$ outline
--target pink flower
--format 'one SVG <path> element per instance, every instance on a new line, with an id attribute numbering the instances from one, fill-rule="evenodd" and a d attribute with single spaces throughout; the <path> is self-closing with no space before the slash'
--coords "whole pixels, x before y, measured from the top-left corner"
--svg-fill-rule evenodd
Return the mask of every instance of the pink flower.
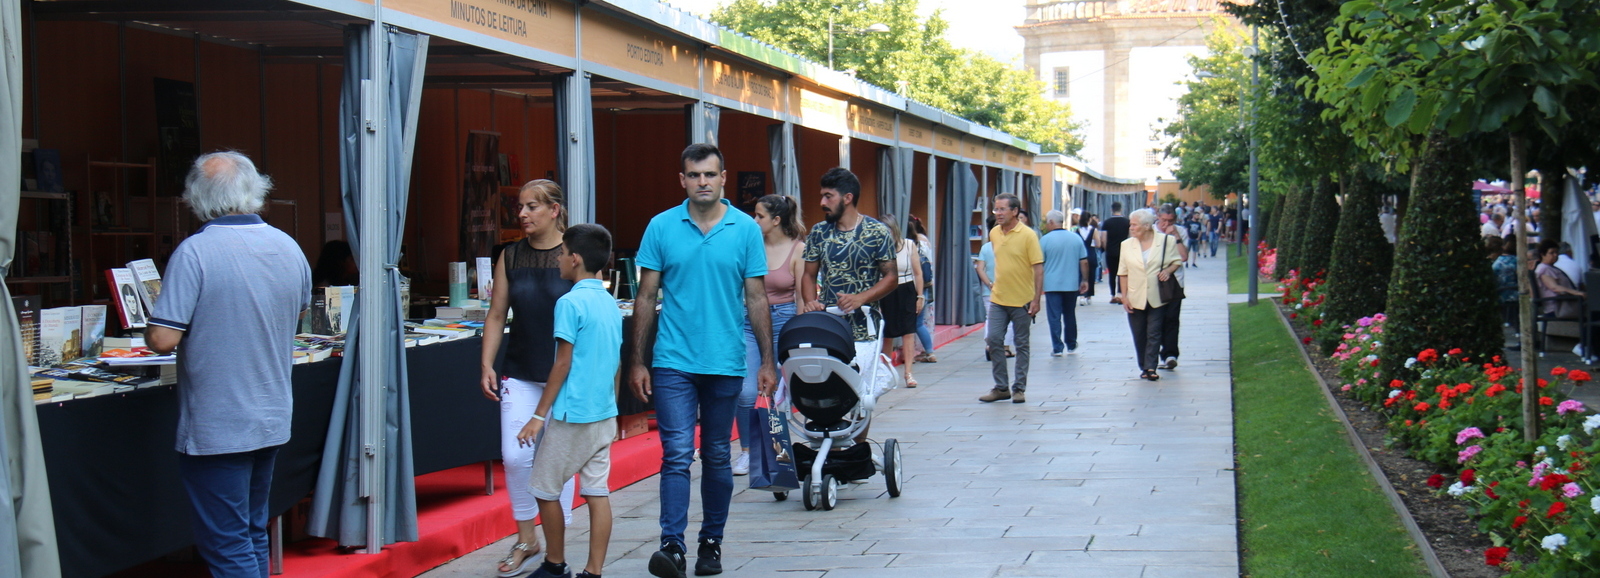
<path id="1" fill-rule="evenodd" d="M 1459 452 L 1458 453 L 1458 463 L 1464 463 L 1483 450 L 1481 446 L 1473 445 Z"/>
<path id="2" fill-rule="evenodd" d="M 1372 325 L 1374 321 L 1373 317 L 1365 317 L 1358 319 L 1357 324 L 1363 327 L 1368 327 Z"/>
<path id="3" fill-rule="evenodd" d="M 1572 498 L 1584 494 L 1583 490 L 1575 483 L 1567 483 L 1562 486 L 1562 493 L 1567 498 Z"/>
<path id="4" fill-rule="evenodd" d="M 1471 439 L 1485 437 L 1479 428 L 1475 427 L 1468 427 L 1468 428 L 1461 430 L 1456 437 L 1456 443 L 1460 445 Z"/>
<path id="5" fill-rule="evenodd" d="M 1569 412 L 1581 412 L 1585 410 L 1584 405 L 1579 401 L 1570 399 L 1560 402 L 1557 407 L 1557 413 L 1563 415 Z"/>
<path id="6" fill-rule="evenodd" d="M 1342 386 L 1341 391 L 1346 391 L 1346 392 L 1351 390 L 1353 386 L 1350 384 L 1346 384 Z"/>

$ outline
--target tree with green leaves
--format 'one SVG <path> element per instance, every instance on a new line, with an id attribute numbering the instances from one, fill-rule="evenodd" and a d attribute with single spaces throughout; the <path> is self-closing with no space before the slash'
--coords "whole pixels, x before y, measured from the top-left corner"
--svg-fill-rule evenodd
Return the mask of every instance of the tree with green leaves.
<path id="1" fill-rule="evenodd" d="M 1248 41 L 1248 33 L 1237 25 L 1222 23 L 1206 37 L 1207 54 L 1189 58 L 1189 65 L 1207 76 L 1187 83 L 1187 91 L 1177 99 L 1177 117 L 1161 130 L 1172 139 L 1164 151 L 1166 156 L 1181 159 L 1173 173 L 1185 188 L 1209 185 L 1213 197 L 1220 199 L 1231 193 L 1244 194 L 1248 192 L 1249 135 L 1246 118 L 1246 101 L 1250 97 L 1249 62 L 1242 52 Z"/>
<path id="2" fill-rule="evenodd" d="M 1076 156 L 1083 147 L 1082 127 L 1074 121 L 1067 104 L 1045 98 L 1046 86 L 1032 74 L 975 51 L 955 47 L 945 37 L 949 25 L 938 12 L 924 18 L 917 14 L 918 0 L 875 0 L 838 3 L 830 0 L 736 0 L 712 13 L 711 18 L 724 26 L 813 61 L 827 62 L 831 20 L 834 68 L 853 72 L 859 79 L 881 87 L 900 88 L 905 96 L 964 118 L 1040 144 L 1043 151 Z M 887 25 L 889 32 L 868 32 L 876 24 Z"/>
<path id="3" fill-rule="evenodd" d="M 1299 256 L 1300 242 L 1305 226 L 1305 216 L 1309 205 L 1308 194 L 1304 187 L 1295 187 L 1286 192 L 1283 221 L 1279 226 L 1280 242 L 1274 274 L 1279 279 L 1286 279 L 1292 271 L 1300 269 L 1298 260 Z"/>
<path id="4" fill-rule="evenodd" d="M 1330 115 L 1377 160 L 1403 167 L 1421 151 L 1436 161 L 1414 173 L 1413 209 L 1423 208 L 1421 183 L 1446 184 L 1473 168 L 1437 162 L 1438 150 L 1468 155 L 1463 138 L 1471 134 L 1488 135 L 1509 144 L 1511 185 L 1517 197 L 1516 222 L 1528 222 L 1522 178 L 1529 167 L 1528 142 L 1538 135 L 1557 147 L 1574 138 L 1573 120 L 1592 105 L 1600 63 L 1600 13 L 1592 0 L 1497 0 L 1478 2 L 1455 0 L 1354 0 L 1343 4 L 1324 45 L 1308 57 L 1319 77 L 1306 88 L 1330 107 Z M 1526 276 L 1519 276 L 1522 319 L 1522 365 L 1524 372 L 1538 372 L 1532 341 L 1531 287 Z M 1525 396 L 1523 410 L 1525 440 L 1537 440 L 1537 412 L 1530 396 Z M 1390 308 L 1410 307 L 1409 299 L 1438 300 L 1438 296 L 1397 293 L 1397 286 L 1391 288 Z M 1526 266 L 1527 238 L 1519 228 L 1517 239 L 1518 264 Z M 1396 254 L 1396 282 L 1411 249 L 1402 243 Z M 1461 323 L 1470 325 L 1479 312 L 1458 309 L 1454 313 Z M 1412 221 L 1424 218 L 1425 210 L 1412 210 L 1402 230 L 1412 229 Z M 1458 175 L 1425 174 L 1441 167 L 1461 171 Z M 1469 189 L 1463 186 L 1452 194 L 1466 196 Z"/>
<path id="5" fill-rule="evenodd" d="M 1324 322 L 1337 328 L 1350 324 L 1361 318 L 1384 312 L 1395 250 L 1383 234 L 1379 219 L 1383 190 L 1363 169 L 1355 168 L 1342 179 L 1343 198 L 1328 271 L 1327 301 L 1323 311 Z M 1332 353 L 1338 342 L 1334 340 L 1320 343 L 1325 353 Z"/>

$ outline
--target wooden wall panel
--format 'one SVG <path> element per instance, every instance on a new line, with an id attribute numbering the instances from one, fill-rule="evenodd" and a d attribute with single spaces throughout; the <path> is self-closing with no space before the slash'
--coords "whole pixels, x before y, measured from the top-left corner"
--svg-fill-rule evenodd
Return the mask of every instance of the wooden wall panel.
<path id="1" fill-rule="evenodd" d="M 38 36 L 33 46 L 38 63 L 38 102 L 28 101 L 28 107 L 37 107 L 40 125 L 24 133 L 23 137 L 38 139 L 41 147 L 61 150 L 64 186 L 69 190 L 80 191 L 85 187 L 86 158 L 119 159 L 122 155 L 116 27 L 99 23 L 77 22 L 40 22 L 37 26 Z M 34 92 L 31 83 L 24 92 L 25 99 L 31 99 Z"/>
<path id="2" fill-rule="evenodd" d="M 459 152 L 464 145 L 465 133 L 457 130 L 456 113 L 457 97 L 462 91 L 451 89 L 425 89 L 422 96 L 406 232 L 406 260 L 413 282 L 413 295 L 444 295 L 447 289 L 447 262 L 456 261 L 459 244 L 457 215 L 460 211 L 460 166 L 463 158 Z"/>
<path id="3" fill-rule="evenodd" d="M 198 99 L 201 111 L 201 153 L 230 149 L 246 154 L 259 162 L 262 158 L 261 95 L 261 72 L 259 56 L 255 52 L 228 46 L 202 42 L 198 44 L 200 48 L 200 79 L 198 83 Z"/>
<path id="4" fill-rule="evenodd" d="M 747 203 L 741 203 L 739 188 L 739 172 L 758 172 L 765 175 L 764 188 L 758 197 L 775 192 L 772 174 L 767 133 L 768 127 L 780 123 L 772 119 L 724 109 L 721 114 L 718 138 L 720 150 L 724 152 L 727 173 L 726 196 L 744 210 L 754 212 L 753 199 L 747 199 Z"/>
<path id="5" fill-rule="evenodd" d="M 851 139 L 851 170 L 861 182 L 861 195 L 857 207 L 861 214 L 877 218 L 882 216 L 878 206 L 877 198 L 879 166 L 879 151 L 887 147 L 859 139 Z"/>
<path id="6" fill-rule="evenodd" d="M 799 177 L 801 194 L 800 201 L 805 222 L 813 223 L 823 220 L 823 212 L 819 203 L 818 192 L 820 179 L 826 171 L 839 165 L 839 138 L 838 136 L 798 126 L 794 127 L 799 167 Z"/>
<path id="7" fill-rule="evenodd" d="M 612 232 L 615 248 L 625 251 L 636 251 L 649 220 L 657 214 L 684 201 L 687 195 L 679 184 L 679 160 L 686 141 L 685 116 L 679 111 L 649 112 L 616 112 L 597 109 L 595 121 L 596 133 L 596 220 Z"/>

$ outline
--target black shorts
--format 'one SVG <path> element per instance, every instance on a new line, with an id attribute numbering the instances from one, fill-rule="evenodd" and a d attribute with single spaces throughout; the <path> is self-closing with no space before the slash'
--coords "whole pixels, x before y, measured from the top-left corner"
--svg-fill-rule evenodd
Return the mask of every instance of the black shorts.
<path id="1" fill-rule="evenodd" d="M 917 296 L 914 283 L 910 282 L 901 284 L 888 295 L 880 300 L 879 306 L 884 316 L 884 338 L 888 339 L 907 335 L 915 333 L 917 328 Z"/>

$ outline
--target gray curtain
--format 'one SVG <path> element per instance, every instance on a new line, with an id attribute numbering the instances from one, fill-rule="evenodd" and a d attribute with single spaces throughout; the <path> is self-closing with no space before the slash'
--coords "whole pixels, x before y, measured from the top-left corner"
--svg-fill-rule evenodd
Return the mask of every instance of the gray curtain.
<path id="1" fill-rule="evenodd" d="M 706 102 L 697 101 L 686 106 L 688 134 L 688 144 L 707 143 L 714 145 L 719 144 L 720 107 Z"/>
<path id="2" fill-rule="evenodd" d="M 1042 230 L 1044 218 L 1043 207 L 1041 203 L 1041 180 L 1036 176 L 1019 173 L 1022 193 L 1025 198 L 1025 202 L 1035 216 L 1035 225 Z M 1054 205 L 1059 208 L 1060 204 Z M 1064 215 L 1067 212 L 1063 210 Z"/>
<path id="3" fill-rule="evenodd" d="M 936 303 L 935 320 L 938 324 L 970 325 L 982 321 L 985 317 L 984 307 L 981 302 L 977 276 L 971 261 L 973 254 L 969 241 L 971 234 L 970 223 L 980 186 L 970 164 L 957 160 L 952 163 L 943 203 L 945 217 L 940 219 L 936 263 L 935 299 Z"/>
<path id="4" fill-rule="evenodd" d="M 61 575 L 52 506 L 35 407 L 27 385 L 29 379 L 17 319 L 8 286 L 0 282 L 0 358 L 4 360 L 0 374 L 0 495 L 9 499 L 0 499 L 0 576 L 57 577 Z M 15 255 L 17 219 L 20 207 L 23 68 L 21 38 L 22 13 L 19 0 L 0 0 L 0 75 L 5 87 L 0 92 L 0 277 L 4 277 Z"/>
<path id="5" fill-rule="evenodd" d="M 590 77 L 589 73 L 574 73 L 556 77 L 554 88 L 557 136 L 557 152 L 560 182 L 568 198 L 569 223 L 582 223 L 593 222 L 595 190 L 594 179 L 593 112 L 591 100 Z"/>
<path id="6" fill-rule="evenodd" d="M 894 214 L 900 230 L 904 231 L 908 225 L 911 204 L 912 170 L 914 162 L 914 150 L 904 147 L 890 147 L 879 150 L 878 167 L 878 203 L 880 215 Z"/>
<path id="7" fill-rule="evenodd" d="M 353 310 L 330 423 L 308 524 L 310 534 L 337 539 L 341 546 L 368 545 L 367 504 L 361 484 L 363 451 L 360 435 L 361 379 L 377 378 L 384 392 L 382 460 L 384 471 L 369 474 L 382 476 L 379 502 L 383 524 L 378 533 L 383 545 L 418 539 L 407 373 L 402 334 L 397 263 L 403 233 L 428 37 L 386 28 L 386 101 L 383 168 L 386 190 L 362 195 L 361 136 L 364 130 L 361 91 L 362 81 L 370 79 L 370 25 L 353 25 L 346 27 L 346 65 L 341 97 L 341 185 L 346 222 L 353 250 L 360 254 L 364 242 L 382 238 L 385 282 L 381 283 L 383 309 L 376 313 L 383 331 L 370 337 L 357 332 L 363 312 L 358 305 Z M 390 347 L 380 358 L 381 376 L 366 376 L 357 371 L 364 362 L 360 340 L 368 338 L 383 340 Z M 382 222 L 359 223 L 361 204 L 381 194 L 388 207 Z M 373 226 L 384 233 L 371 236 Z"/>
<path id="8" fill-rule="evenodd" d="M 773 194 L 786 195 L 799 201 L 800 195 L 800 185 L 798 175 L 797 151 L 794 145 L 794 124 L 787 122 L 779 124 L 769 125 L 768 130 L 769 156 L 772 169 Z"/>
<path id="9" fill-rule="evenodd" d="M 1064 196 L 1064 183 L 1060 182 L 1053 182 L 1053 206 L 1060 210 L 1064 213 L 1068 213 L 1070 218 L 1070 209 L 1066 204 L 1066 199 Z M 1069 225 L 1074 225 L 1077 223 L 1069 223 Z"/>

